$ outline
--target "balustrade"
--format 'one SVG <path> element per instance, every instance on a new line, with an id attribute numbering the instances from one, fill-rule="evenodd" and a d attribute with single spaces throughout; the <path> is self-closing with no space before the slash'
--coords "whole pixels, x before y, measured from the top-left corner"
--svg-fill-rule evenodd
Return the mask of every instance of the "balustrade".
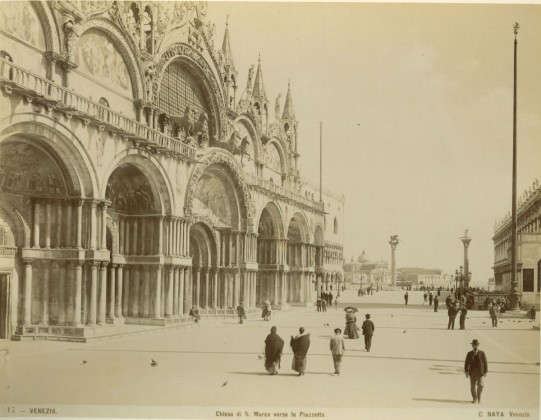
<path id="1" fill-rule="evenodd" d="M 47 103 L 67 112 L 77 113 L 83 119 L 92 119 L 98 124 L 102 123 L 109 125 L 112 129 L 120 131 L 122 135 L 133 137 L 137 140 L 146 142 L 190 158 L 195 158 L 195 148 L 183 143 L 178 139 L 169 136 L 111 109 L 104 105 L 99 104 L 75 92 L 22 68 L 3 58 L 0 58 L 0 81 L 11 88 L 28 91 L 27 93 L 40 99 Z"/>

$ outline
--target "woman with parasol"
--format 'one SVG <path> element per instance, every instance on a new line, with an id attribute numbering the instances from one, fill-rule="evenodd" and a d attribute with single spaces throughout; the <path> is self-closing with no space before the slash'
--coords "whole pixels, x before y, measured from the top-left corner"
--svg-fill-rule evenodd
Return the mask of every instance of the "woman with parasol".
<path id="1" fill-rule="evenodd" d="M 346 326 L 344 330 L 344 335 L 347 335 L 351 339 L 358 339 L 359 337 L 358 330 L 356 324 L 356 317 L 353 312 L 357 312 L 357 308 L 353 307 L 347 307 L 344 309 L 346 312 Z"/>

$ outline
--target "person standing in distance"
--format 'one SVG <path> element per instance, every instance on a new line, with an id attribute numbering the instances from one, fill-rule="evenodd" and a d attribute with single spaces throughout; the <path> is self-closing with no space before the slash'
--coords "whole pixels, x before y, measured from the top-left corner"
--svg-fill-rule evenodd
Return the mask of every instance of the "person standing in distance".
<path id="1" fill-rule="evenodd" d="M 478 349 L 480 342 L 475 338 L 471 343 L 473 350 L 467 353 L 465 361 L 464 369 L 466 377 L 470 379 L 470 386 L 472 398 L 473 398 L 472 403 L 481 403 L 481 396 L 484 386 L 484 378 L 486 377 L 488 370 L 488 365 L 486 356 L 484 352 Z"/>
<path id="2" fill-rule="evenodd" d="M 406 305 L 408 305 L 408 300 L 409 296 L 407 290 L 404 296 L 405 304 Z"/>
<path id="3" fill-rule="evenodd" d="M 335 335 L 331 337 L 330 342 L 330 349 L 332 354 L 335 372 L 331 375 L 336 376 L 340 375 L 340 368 L 343 354 L 345 353 L 345 346 L 344 341 L 341 335 L 342 332 L 340 328 L 335 328 L 334 331 Z"/>
<path id="4" fill-rule="evenodd" d="M 373 321 L 370 320 L 370 314 L 366 314 L 365 317 L 367 319 L 363 322 L 362 327 L 362 333 L 364 337 L 365 344 L 365 348 L 367 352 L 370 352 L 372 338 L 375 328 Z"/>

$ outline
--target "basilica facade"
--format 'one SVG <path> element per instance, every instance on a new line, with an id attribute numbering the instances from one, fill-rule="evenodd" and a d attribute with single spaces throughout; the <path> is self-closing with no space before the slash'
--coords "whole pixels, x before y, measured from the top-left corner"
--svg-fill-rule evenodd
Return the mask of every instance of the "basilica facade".
<path id="1" fill-rule="evenodd" d="M 265 88 L 261 63 L 248 69 L 236 69 L 227 27 L 221 45 L 215 45 L 215 25 L 207 19 L 207 3 L 185 2 L 61 1 L 6 2 L 0 3 L 0 186 L 0 339 L 40 339 L 82 341 L 126 329 L 127 324 L 166 326 L 191 322 L 188 313 L 195 306 L 203 316 L 228 316 L 240 302 L 251 311 L 269 300 L 275 309 L 313 304 L 321 290 L 336 287 L 342 278 L 344 197 L 324 193 L 304 182 L 299 173 L 298 128 L 290 86 L 272 105 Z M 242 88 L 237 80 L 244 70 L 248 81 Z"/>

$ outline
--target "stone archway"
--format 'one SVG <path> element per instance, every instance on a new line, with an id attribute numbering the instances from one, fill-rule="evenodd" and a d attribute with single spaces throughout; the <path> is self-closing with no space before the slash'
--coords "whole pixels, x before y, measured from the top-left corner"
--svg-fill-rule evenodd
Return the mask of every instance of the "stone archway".
<path id="1" fill-rule="evenodd" d="M 170 202 L 162 196 L 156 180 L 149 172 L 145 161 L 134 161 L 122 161 L 109 175 L 105 195 L 108 205 L 107 214 L 109 230 L 104 239 L 104 248 L 111 260 L 104 263 L 107 267 L 107 291 L 104 296 L 107 303 L 107 323 L 162 324 L 166 309 L 162 305 L 164 292 L 161 256 L 163 256 L 163 204 Z M 113 248 L 114 238 L 117 242 Z"/>
<path id="2" fill-rule="evenodd" d="M 217 281 L 217 246 L 213 235 L 209 227 L 202 222 L 198 222 L 191 226 L 190 231 L 190 249 L 192 261 L 192 282 L 193 286 L 191 295 L 192 305 L 204 311 L 211 309 L 215 309 L 220 305 L 219 298 L 221 297 L 227 301 L 231 295 L 232 284 L 223 285 L 219 285 Z"/>
<path id="3" fill-rule="evenodd" d="M 312 284 L 312 280 L 313 265 L 311 264 L 312 246 L 309 242 L 309 233 L 306 219 L 302 213 L 295 213 L 289 222 L 287 234 L 287 265 L 289 268 L 288 277 L 287 300 L 290 304 L 303 306 L 313 301 Z"/>
<path id="4" fill-rule="evenodd" d="M 286 244 L 284 236 L 284 227 L 281 212 L 278 206 L 274 203 L 270 202 L 264 208 L 261 213 L 258 224 L 257 251 L 257 260 L 259 268 L 258 273 L 258 280 L 256 286 L 257 303 L 261 305 L 267 301 L 271 302 L 274 308 L 280 308 L 286 305 L 285 288 L 285 275 L 284 271 L 286 260 Z"/>

